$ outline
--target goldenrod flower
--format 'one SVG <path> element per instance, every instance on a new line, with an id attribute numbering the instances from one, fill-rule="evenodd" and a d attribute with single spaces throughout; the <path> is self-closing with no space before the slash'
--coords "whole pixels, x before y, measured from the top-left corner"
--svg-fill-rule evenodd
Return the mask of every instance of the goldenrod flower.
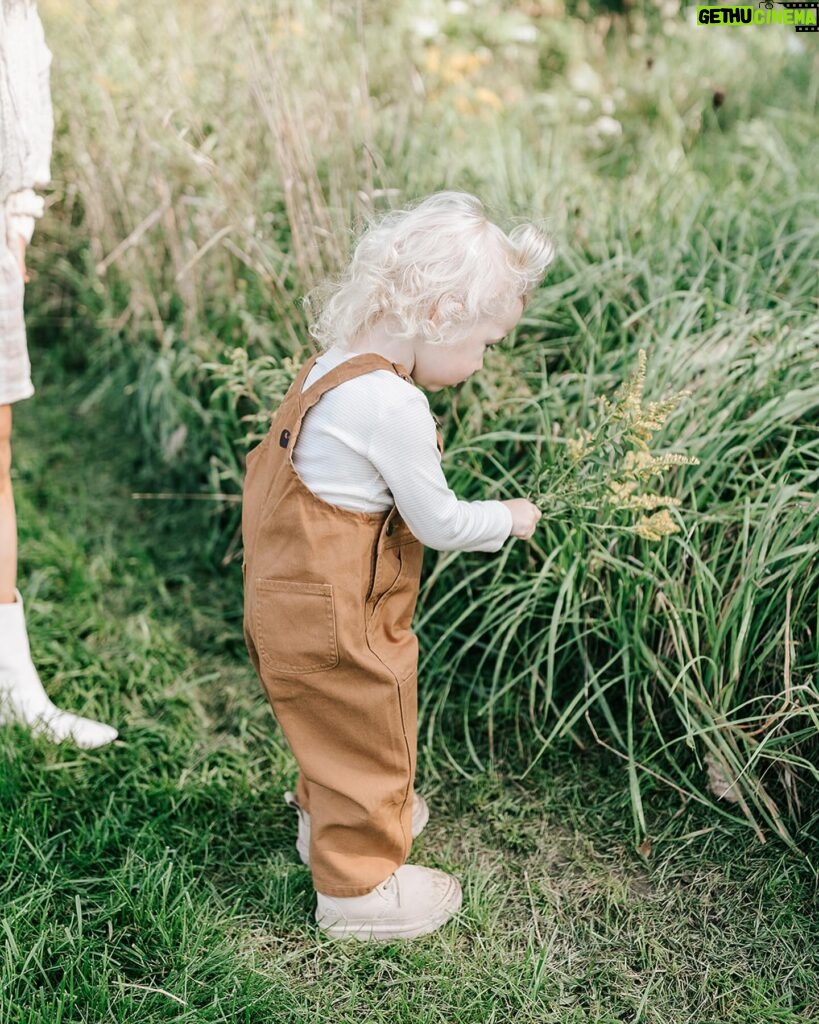
<path id="1" fill-rule="evenodd" d="M 689 393 L 684 391 L 664 400 L 642 403 L 646 372 L 646 353 L 640 349 L 635 373 L 616 390 L 612 402 L 604 397 L 599 402 L 600 415 L 593 430 L 579 429 L 576 437 L 566 439 L 565 461 L 545 468 L 538 479 L 543 492 L 536 499 L 547 519 L 558 514 L 565 516 L 567 511 L 596 510 L 605 515 L 613 511 L 635 511 L 655 513 L 642 516 L 635 526 L 624 528 L 650 540 L 657 540 L 680 529 L 667 510 L 681 504 L 679 499 L 649 492 L 646 488 L 652 480 L 674 466 L 699 464 L 696 458 L 679 453 L 652 453 L 648 447 L 653 435 L 664 426 L 670 414 Z"/>
<path id="2" fill-rule="evenodd" d="M 680 531 L 680 527 L 672 520 L 668 510 L 664 509 L 651 516 L 641 518 L 633 529 L 635 533 L 651 541 L 661 540 L 664 536 Z"/>
<path id="3" fill-rule="evenodd" d="M 580 437 L 576 439 L 570 437 L 567 441 L 567 447 L 570 458 L 574 462 L 580 461 L 589 449 L 590 443 L 592 440 L 592 434 L 586 430 L 582 429 L 579 431 Z"/>

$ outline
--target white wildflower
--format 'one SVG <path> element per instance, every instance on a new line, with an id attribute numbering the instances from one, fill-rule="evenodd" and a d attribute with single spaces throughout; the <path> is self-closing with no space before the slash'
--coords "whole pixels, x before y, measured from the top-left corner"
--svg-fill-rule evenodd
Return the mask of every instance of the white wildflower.
<path id="1" fill-rule="evenodd" d="M 596 95 L 600 93 L 601 83 L 600 77 L 594 69 L 587 62 L 580 62 L 572 67 L 568 74 L 568 82 L 572 90 L 578 93 L 589 95 Z"/>
<path id="2" fill-rule="evenodd" d="M 414 19 L 411 23 L 412 30 L 421 40 L 429 40 L 435 38 L 439 32 L 439 24 L 435 19 L 431 18 L 420 17 Z"/>
<path id="3" fill-rule="evenodd" d="M 666 156 L 666 163 L 668 168 L 674 170 L 679 163 L 685 160 L 685 154 L 683 149 L 678 145 L 673 145 L 669 147 Z"/>
<path id="4" fill-rule="evenodd" d="M 513 27 L 509 33 L 509 37 L 512 41 L 524 43 L 533 43 L 537 41 L 538 33 L 536 26 L 533 24 L 520 24 Z"/>
<path id="5" fill-rule="evenodd" d="M 590 127 L 590 131 L 594 134 L 601 138 L 615 138 L 621 136 L 623 131 L 621 123 L 616 119 L 606 115 L 601 115 Z"/>

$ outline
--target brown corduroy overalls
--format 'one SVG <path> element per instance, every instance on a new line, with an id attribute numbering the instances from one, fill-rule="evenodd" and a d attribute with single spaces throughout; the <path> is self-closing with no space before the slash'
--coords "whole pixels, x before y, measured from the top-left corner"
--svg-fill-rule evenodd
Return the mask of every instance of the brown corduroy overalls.
<path id="1" fill-rule="evenodd" d="M 411 843 L 411 823 L 416 756 L 418 643 L 411 624 L 418 596 L 424 549 L 394 507 L 384 512 L 359 512 L 328 503 L 311 491 L 298 475 L 292 460 L 304 416 L 323 394 L 347 380 L 377 369 L 389 369 L 414 384 L 404 367 L 372 352 L 349 358 L 302 392 L 303 383 L 319 355 L 308 358 L 276 413 L 266 439 L 248 454 L 243 501 L 244 576 L 245 580 L 244 633 L 250 656 L 300 769 L 296 790 L 297 802 L 311 814 L 310 862 L 315 890 L 332 897 L 367 894 L 406 861 Z M 442 435 L 437 431 L 438 448 L 442 452 Z"/>

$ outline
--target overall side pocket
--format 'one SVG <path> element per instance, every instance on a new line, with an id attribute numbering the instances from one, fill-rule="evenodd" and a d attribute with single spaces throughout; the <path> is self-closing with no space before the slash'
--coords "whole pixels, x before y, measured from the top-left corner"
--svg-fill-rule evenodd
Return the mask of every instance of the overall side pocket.
<path id="1" fill-rule="evenodd" d="M 310 673 L 332 669 L 339 662 L 333 589 L 332 585 L 289 580 L 258 578 L 255 582 L 255 615 L 256 639 L 261 661 L 272 671 L 281 675 Z"/>

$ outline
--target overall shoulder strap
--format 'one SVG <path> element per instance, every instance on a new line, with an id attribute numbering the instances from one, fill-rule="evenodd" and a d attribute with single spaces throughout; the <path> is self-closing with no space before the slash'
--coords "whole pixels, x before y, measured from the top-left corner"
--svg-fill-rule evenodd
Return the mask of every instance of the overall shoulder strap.
<path id="1" fill-rule="evenodd" d="M 299 412 L 302 416 L 328 391 L 344 382 L 374 370 L 383 369 L 391 370 L 409 382 L 414 383 L 409 373 L 402 364 L 392 362 L 379 354 L 370 352 L 357 355 L 345 361 L 326 373 L 303 392 L 299 392 Z"/>
<path id="2" fill-rule="evenodd" d="M 321 354 L 321 352 L 316 352 L 305 360 L 305 361 L 291 384 L 289 391 L 294 394 L 301 394 L 304 382 Z"/>

